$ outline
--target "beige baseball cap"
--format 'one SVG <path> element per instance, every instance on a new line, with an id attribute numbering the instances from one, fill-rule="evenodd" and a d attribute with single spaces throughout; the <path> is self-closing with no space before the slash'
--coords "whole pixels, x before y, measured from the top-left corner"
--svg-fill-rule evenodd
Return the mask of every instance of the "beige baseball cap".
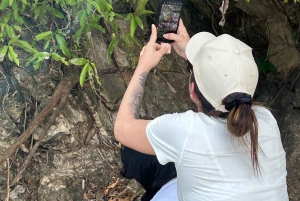
<path id="1" fill-rule="evenodd" d="M 249 94 L 253 97 L 258 81 L 258 69 L 252 54 L 252 48 L 241 41 L 227 34 L 224 34 L 217 37 L 210 33 L 206 32 L 200 32 L 192 37 L 188 43 L 186 49 L 186 57 L 193 66 L 193 70 L 195 77 L 196 83 L 200 91 L 215 109 L 221 111 L 227 111 L 221 103 L 224 98 L 230 94 L 236 92 L 241 92 Z"/>

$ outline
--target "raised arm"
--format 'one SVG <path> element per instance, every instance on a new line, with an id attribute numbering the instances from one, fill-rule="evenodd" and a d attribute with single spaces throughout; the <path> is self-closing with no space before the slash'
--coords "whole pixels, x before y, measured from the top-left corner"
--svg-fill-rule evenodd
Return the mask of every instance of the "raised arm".
<path id="1" fill-rule="evenodd" d="M 142 50 L 140 54 L 139 62 L 122 100 L 117 116 L 114 128 L 114 133 L 117 140 L 124 145 L 131 148 L 144 153 L 149 154 L 155 154 L 153 149 L 147 138 L 146 133 L 146 127 L 149 121 L 150 120 L 146 120 L 138 119 L 140 107 L 144 92 L 144 88 L 147 76 L 150 70 L 156 66 L 159 62 L 164 54 L 166 54 L 171 47 L 169 44 L 160 44 L 162 45 L 156 43 L 157 33 L 156 27 L 152 24 L 152 31 L 150 39 L 148 43 Z"/>

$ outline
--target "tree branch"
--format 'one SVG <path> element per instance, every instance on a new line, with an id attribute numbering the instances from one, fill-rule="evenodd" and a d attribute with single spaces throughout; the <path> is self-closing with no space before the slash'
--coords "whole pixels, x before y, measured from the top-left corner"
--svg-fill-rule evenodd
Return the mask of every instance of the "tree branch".
<path id="1" fill-rule="evenodd" d="M 47 123 L 44 128 L 44 132 L 40 135 L 38 140 L 30 151 L 29 155 L 27 156 L 25 161 L 22 165 L 19 171 L 10 184 L 10 187 L 16 184 L 22 177 L 22 175 L 31 159 L 39 146 L 43 139 L 48 133 L 48 131 L 58 115 L 62 107 L 64 106 L 67 99 L 69 93 L 72 88 L 71 82 L 70 81 L 70 85 L 67 86 L 63 92 L 65 93 L 61 94 L 60 101 L 55 109 L 53 113 L 47 122 Z M 74 85 L 76 83 L 73 83 L 73 87 Z"/>
<path id="2" fill-rule="evenodd" d="M 69 94 L 70 91 L 73 87 L 78 81 L 79 80 L 73 77 L 75 76 L 69 76 L 71 77 L 67 77 L 60 82 L 51 98 L 50 99 L 47 104 L 43 109 L 40 114 L 36 117 L 30 125 L 15 141 L 0 157 L 0 165 L 4 163 L 8 157 L 9 158 L 17 149 L 17 148 L 27 140 L 35 130 L 45 119 L 51 111 L 55 109 L 59 105 L 62 100 L 62 95 L 65 94 Z"/>

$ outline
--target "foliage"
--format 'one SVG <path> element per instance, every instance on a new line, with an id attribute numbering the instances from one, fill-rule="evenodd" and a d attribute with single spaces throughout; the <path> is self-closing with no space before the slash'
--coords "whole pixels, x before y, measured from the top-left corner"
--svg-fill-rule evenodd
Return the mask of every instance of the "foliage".
<path id="1" fill-rule="evenodd" d="M 294 0 L 295 4 L 297 2 L 300 2 L 300 0 Z M 289 0 L 284 0 L 284 3 L 288 3 Z M 244 0 L 248 3 L 251 1 L 249 0 Z"/>
<path id="2" fill-rule="evenodd" d="M 134 4 L 135 8 L 135 12 L 133 13 L 129 13 L 124 19 L 130 21 L 130 33 L 126 34 L 123 41 L 129 52 L 132 59 L 132 67 L 134 68 L 136 65 L 136 60 L 130 47 L 131 44 L 134 43 L 139 46 L 141 46 L 141 44 L 136 40 L 134 36 L 135 34 L 136 28 L 139 27 L 142 29 L 144 29 L 144 27 L 142 21 L 140 17 L 141 15 L 150 14 L 154 14 L 154 12 L 149 10 L 145 10 L 145 6 L 148 0 L 132 0 L 130 1 Z M 128 3 L 130 0 L 127 0 Z"/>
<path id="3" fill-rule="evenodd" d="M 66 65 L 74 65 L 82 67 L 80 78 L 80 84 L 82 87 L 87 76 L 91 84 L 95 80 L 100 84 L 99 76 L 97 74 L 96 64 L 83 56 L 80 55 L 80 49 L 84 41 L 91 45 L 92 41 L 91 29 L 97 29 L 104 34 L 106 29 L 99 24 L 99 20 L 104 20 L 110 26 L 113 31 L 111 39 L 107 52 L 107 58 L 110 63 L 111 59 L 111 53 L 121 40 L 118 34 L 118 27 L 115 19 L 118 18 L 130 21 L 130 33 L 126 34 L 122 42 L 129 48 L 131 56 L 133 54 L 130 48 L 131 43 L 139 44 L 135 37 L 135 32 L 138 26 L 143 30 L 143 24 L 140 16 L 146 14 L 150 14 L 154 12 L 144 9 L 148 0 L 125 0 L 133 5 L 131 6 L 135 7 L 135 13 L 128 13 L 125 17 L 113 11 L 112 0 L 1 0 L 0 9 L 2 16 L 0 16 L 0 42 L 4 45 L 0 49 L 0 62 L 6 57 L 19 66 L 20 62 L 18 54 L 15 50 L 22 49 L 30 54 L 25 65 L 33 65 L 37 70 L 43 60 L 51 58 Z M 21 34 L 25 29 L 30 30 L 33 35 L 33 40 L 23 39 Z M 32 31 L 24 22 L 27 17 L 32 18 L 34 30 Z M 44 20 L 47 16 L 48 20 Z M 135 63 L 135 58 L 132 62 Z"/>
<path id="4" fill-rule="evenodd" d="M 275 72 L 276 70 L 275 66 L 270 62 L 267 60 L 263 59 L 259 59 L 257 60 L 258 70 L 264 74 L 268 73 L 269 72 Z"/>

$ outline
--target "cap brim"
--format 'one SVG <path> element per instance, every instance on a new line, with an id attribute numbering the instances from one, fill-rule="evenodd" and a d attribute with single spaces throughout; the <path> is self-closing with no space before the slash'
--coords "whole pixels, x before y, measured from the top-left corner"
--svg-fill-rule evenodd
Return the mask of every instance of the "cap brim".
<path id="1" fill-rule="evenodd" d="M 190 62 L 192 65 L 194 61 L 198 51 L 202 48 L 202 46 L 208 42 L 208 41 L 212 40 L 217 37 L 208 32 L 202 32 L 195 34 L 189 41 L 186 47 L 186 54 L 187 58 Z"/>

